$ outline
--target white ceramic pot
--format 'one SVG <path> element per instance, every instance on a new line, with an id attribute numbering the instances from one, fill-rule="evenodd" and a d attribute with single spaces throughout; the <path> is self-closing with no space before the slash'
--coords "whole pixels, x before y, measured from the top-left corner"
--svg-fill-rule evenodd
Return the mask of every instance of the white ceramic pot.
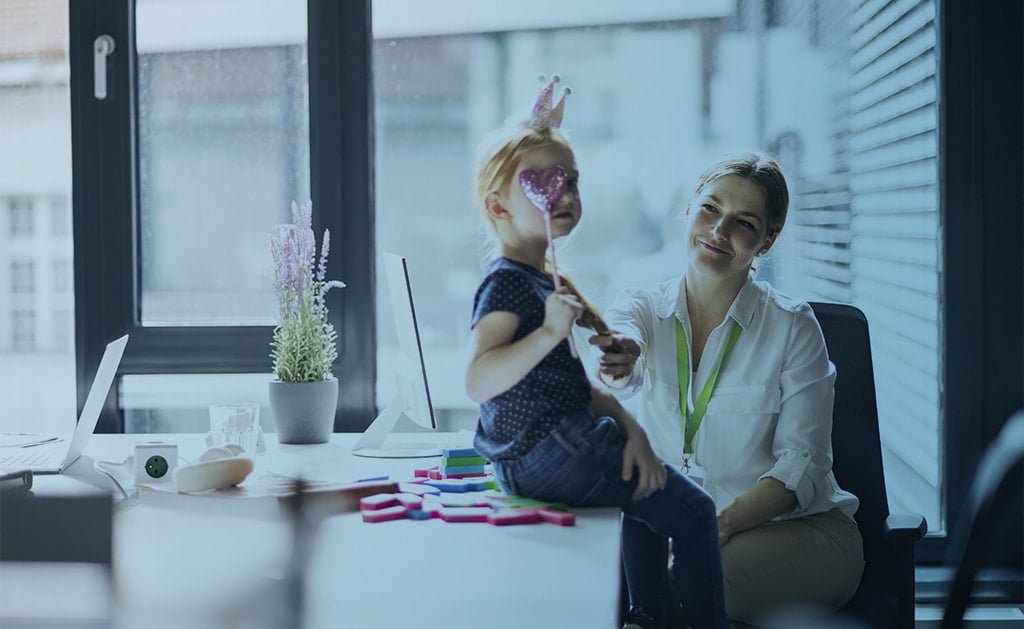
<path id="1" fill-rule="evenodd" d="M 329 441 L 333 429 L 339 390 L 339 384 L 337 379 L 323 381 L 294 383 L 272 380 L 269 384 L 269 402 L 279 442 L 283 444 L 301 444 L 324 443 Z"/>

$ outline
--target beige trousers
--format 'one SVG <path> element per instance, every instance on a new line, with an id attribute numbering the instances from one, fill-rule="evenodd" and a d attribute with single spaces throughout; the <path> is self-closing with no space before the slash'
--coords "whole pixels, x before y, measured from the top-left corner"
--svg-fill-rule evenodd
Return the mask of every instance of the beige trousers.
<path id="1" fill-rule="evenodd" d="M 862 541 L 859 530 L 854 522 L 837 510 L 791 520 L 767 522 L 733 536 L 721 548 L 727 613 L 730 619 L 755 624 L 760 616 L 786 605 L 807 604 L 837 608 L 847 602 L 857 590 L 864 567 Z"/>

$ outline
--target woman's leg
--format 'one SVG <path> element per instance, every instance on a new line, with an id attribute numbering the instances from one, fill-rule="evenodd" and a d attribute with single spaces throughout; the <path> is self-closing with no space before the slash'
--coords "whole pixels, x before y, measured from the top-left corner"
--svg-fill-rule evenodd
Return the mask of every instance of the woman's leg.
<path id="1" fill-rule="evenodd" d="M 793 520 L 768 522 L 735 535 L 720 549 L 725 581 L 725 599 L 729 618 L 755 624 L 760 616 L 788 604 L 810 604 L 836 608 L 848 601 L 857 589 L 864 566 L 861 536 L 856 524 L 837 510 Z"/>

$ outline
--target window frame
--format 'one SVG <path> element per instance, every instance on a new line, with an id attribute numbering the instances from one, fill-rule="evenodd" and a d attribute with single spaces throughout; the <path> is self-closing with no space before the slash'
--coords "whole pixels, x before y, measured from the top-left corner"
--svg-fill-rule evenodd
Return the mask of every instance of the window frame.
<path id="1" fill-rule="evenodd" d="M 79 407 L 87 392 L 93 365 L 97 363 L 108 340 L 125 333 L 132 335 L 119 372 L 135 374 L 194 373 L 271 373 L 269 347 L 273 326 L 142 326 L 141 319 L 140 251 L 137 235 L 139 204 L 134 0 L 69 2 L 72 121 L 72 152 L 75 259 L 75 294 L 80 296 L 76 313 L 77 376 Z M 372 91 L 360 86 L 371 85 L 371 35 L 369 1 L 344 4 L 309 2 L 308 29 L 311 196 L 315 207 L 314 230 L 331 229 L 334 245 L 328 265 L 328 276 L 344 278 L 349 288 L 327 294 L 330 319 L 338 331 L 339 357 L 334 369 L 341 388 L 334 430 L 362 430 L 375 417 L 375 320 L 372 305 L 375 289 L 372 206 Z M 103 32 L 115 38 L 115 50 L 107 60 L 107 99 L 94 99 L 92 41 Z M 122 432 L 125 424 L 112 393 L 97 426 L 99 432 Z"/>
<path id="2" fill-rule="evenodd" d="M 953 0 L 937 0 L 939 59 L 939 176 L 942 260 L 942 336 L 943 446 L 942 496 L 949 535 L 922 540 L 918 550 L 919 564 L 949 564 L 952 542 L 959 541 L 962 513 L 973 477 L 985 449 L 1012 413 L 1024 406 L 1024 251 L 1019 244 L 1024 231 L 1024 176 L 1024 103 L 1022 99 L 1024 50 L 1020 37 L 1024 11 L 1019 3 L 964 3 Z M 992 598 L 1019 602 L 1023 514 L 1020 501 L 1006 508 L 1006 540 L 1017 545 L 989 558 L 989 565 L 1017 569 L 1017 577 L 989 573 Z M 1015 496 L 1021 496 L 1021 474 L 1017 475 Z"/>

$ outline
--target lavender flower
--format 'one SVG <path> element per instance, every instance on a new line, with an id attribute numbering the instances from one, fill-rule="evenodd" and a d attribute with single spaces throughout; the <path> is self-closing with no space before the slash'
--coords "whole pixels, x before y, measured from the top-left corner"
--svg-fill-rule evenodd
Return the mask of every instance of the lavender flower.
<path id="1" fill-rule="evenodd" d="M 326 274 L 326 266 L 330 243 L 330 233 L 328 229 L 325 228 L 321 248 L 320 260 L 316 277 L 317 281 L 324 281 Z"/>
<path id="2" fill-rule="evenodd" d="M 329 250 L 329 232 L 325 230 L 320 256 L 317 264 L 315 235 L 312 229 L 312 204 L 300 206 L 293 202 L 291 207 L 293 223 L 275 226 L 269 236 L 269 246 L 274 264 L 274 287 L 279 305 L 279 321 L 271 343 L 274 374 L 281 381 L 306 382 L 332 379 L 331 366 L 337 357 L 336 332 L 329 320 L 324 297 L 329 289 L 334 287 L 343 288 L 345 284 L 337 280 L 326 280 L 327 255 Z"/>

